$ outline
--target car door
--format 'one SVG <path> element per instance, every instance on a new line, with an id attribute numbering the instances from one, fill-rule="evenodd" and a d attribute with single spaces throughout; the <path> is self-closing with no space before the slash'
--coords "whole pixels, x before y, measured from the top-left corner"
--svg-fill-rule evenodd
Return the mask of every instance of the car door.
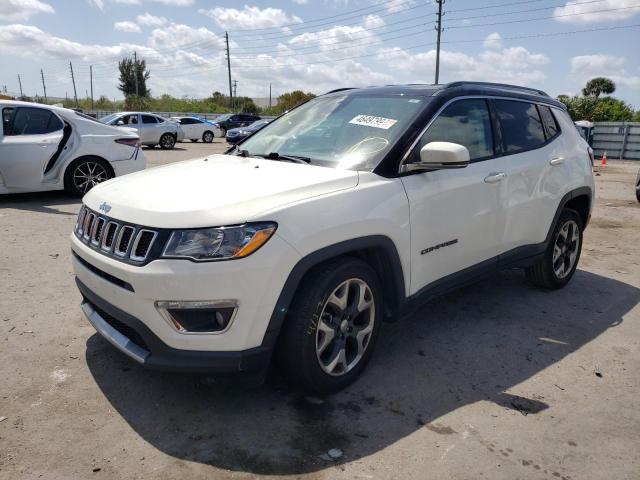
<path id="1" fill-rule="evenodd" d="M 192 137 L 191 138 L 201 139 L 205 130 L 206 130 L 205 125 L 205 124 L 202 120 L 194 118 L 189 119 L 191 120 L 192 124 L 190 125 Z"/>
<path id="2" fill-rule="evenodd" d="M 518 247 L 540 243 L 545 239 L 559 200 L 566 188 L 566 178 L 571 178 L 570 174 L 563 175 L 562 171 L 566 168 L 565 159 L 566 154 L 559 136 L 559 126 L 548 107 L 521 100 L 509 99 L 493 99 L 492 103 L 499 122 L 505 155 L 507 178 L 505 196 L 505 206 L 506 218 L 503 244 L 506 252 Z"/>
<path id="3" fill-rule="evenodd" d="M 409 201 L 411 238 L 411 294 L 415 293 L 441 279 L 459 273 L 460 277 L 478 274 L 497 265 L 496 258 L 500 251 L 503 228 L 504 159 L 497 155 L 495 137 L 487 99 L 482 98 L 465 98 L 452 101 L 446 105 L 430 124 L 409 153 L 405 163 L 417 162 L 422 146 L 434 141 L 445 141 L 463 145 L 469 150 L 471 162 L 467 167 L 414 173 L 401 177 Z"/>
<path id="4" fill-rule="evenodd" d="M 2 108 L 3 134 L 0 140 L 0 174 L 4 181 L 6 187 L 24 189 L 38 189 L 42 184 L 44 172 L 49 162 L 56 152 L 63 137 L 64 123 L 55 113 L 48 109 L 33 107 L 22 107 L 6 106 Z"/>
<path id="5" fill-rule="evenodd" d="M 161 133 L 158 128 L 158 123 L 156 117 L 152 115 L 146 114 L 141 114 L 140 117 L 139 130 L 139 134 L 141 139 L 143 143 L 152 144 L 156 144 L 159 142 L 160 134 Z"/>

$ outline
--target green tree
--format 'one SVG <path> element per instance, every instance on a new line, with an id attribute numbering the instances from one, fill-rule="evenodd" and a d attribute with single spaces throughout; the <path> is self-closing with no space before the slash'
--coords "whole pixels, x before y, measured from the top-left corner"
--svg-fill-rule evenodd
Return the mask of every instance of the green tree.
<path id="1" fill-rule="evenodd" d="M 275 108 L 275 111 L 279 113 L 289 110 L 315 97 L 316 95 L 312 93 L 305 93 L 297 89 L 296 91 L 284 93 L 278 97 L 278 103 Z"/>
<path id="2" fill-rule="evenodd" d="M 627 104 L 624 101 L 610 97 L 598 98 L 594 96 L 579 96 L 569 97 L 564 95 L 557 97 L 559 101 L 566 105 L 568 112 L 573 120 L 604 121 L 629 121 L 633 119 L 634 115 L 633 109 Z"/>
<path id="3" fill-rule="evenodd" d="M 145 60 L 126 57 L 117 63 L 120 73 L 118 89 L 125 95 L 125 107 L 129 109 L 144 110 L 148 108 L 148 99 L 151 93 L 147 86 L 147 81 L 150 77 L 150 73 L 147 69 Z"/>
<path id="4" fill-rule="evenodd" d="M 597 98 L 603 93 L 606 94 L 611 94 L 615 91 L 616 87 L 614 82 L 608 78 L 602 77 L 597 77 L 588 81 L 582 92 L 584 96 L 593 96 Z"/>

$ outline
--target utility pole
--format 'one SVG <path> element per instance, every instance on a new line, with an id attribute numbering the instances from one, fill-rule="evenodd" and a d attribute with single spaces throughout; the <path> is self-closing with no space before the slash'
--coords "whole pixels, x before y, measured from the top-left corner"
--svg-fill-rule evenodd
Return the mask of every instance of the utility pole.
<path id="1" fill-rule="evenodd" d="M 74 74 L 72 64 L 72 62 L 70 62 L 70 69 L 71 75 L 74 91 L 74 98 L 76 106 L 77 107 L 78 107 L 78 103 L 76 87 L 75 82 Z"/>
<path id="2" fill-rule="evenodd" d="M 135 87 L 136 97 L 140 96 L 139 95 L 138 84 L 138 70 L 137 57 L 137 53 L 138 52 L 134 51 L 134 71 L 135 83 Z"/>
<path id="3" fill-rule="evenodd" d="M 229 45 L 229 41 L 228 32 L 225 32 L 226 50 L 227 61 L 228 71 L 229 93 L 230 99 L 230 106 L 233 111 L 233 93 L 232 88 L 231 71 L 230 60 Z"/>
<path id="4" fill-rule="evenodd" d="M 237 80 L 234 79 L 233 82 L 233 107 L 238 107 L 238 105 L 235 105 L 235 104 L 237 100 L 237 84 L 238 84 Z"/>
<path id="5" fill-rule="evenodd" d="M 92 67 L 90 64 L 90 83 L 91 101 L 91 108 L 93 111 L 94 107 L 94 103 L 93 86 L 93 82 Z"/>
<path id="6" fill-rule="evenodd" d="M 273 108 L 272 107 L 272 85 L 270 82 L 269 89 L 269 109 Z"/>
<path id="7" fill-rule="evenodd" d="M 18 79 L 20 91 L 20 96 L 22 99 L 23 95 L 24 97 L 22 87 L 20 74 L 18 74 Z"/>
<path id="8" fill-rule="evenodd" d="M 435 0 L 438 5 L 438 11 L 436 24 L 437 34 L 437 46 L 436 55 L 435 78 L 435 82 L 436 86 L 439 82 L 440 52 L 441 37 L 442 27 L 442 15 L 443 17 L 442 7 L 446 0 Z"/>
<path id="9" fill-rule="evenodd" d="M 41 75 L 43 87 L 45 102 L 46 103 L 48 102 L 46 90 L 45 80 L 44 78 L 43 69 L 41 69 Z"/>

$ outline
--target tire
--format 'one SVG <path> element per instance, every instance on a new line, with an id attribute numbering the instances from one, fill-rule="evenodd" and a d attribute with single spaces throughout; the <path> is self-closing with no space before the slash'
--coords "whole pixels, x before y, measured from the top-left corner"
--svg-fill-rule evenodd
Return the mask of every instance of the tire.
<path id="1" fill-rule="evenodd" d="M 208 130 L 204 132 L 202 137 L 202 141 L 206 143 L 210 143 L 213 141 L 214 135 L 211 131 Z"/>
<path id="2" fill-rule="evenodd" d="M 162 150 L 163 149 L 172 149 L 175 147 L 176 139 L 174 135 L 169 133 L 164 133 L 160 138 L 159 144 Z"/>
<path id="3" fill-rule="evenodd" d="M 382 293 L 377 275 L 369 265 L 361 260 L 349 257 L 342 257 L 316 267 L 307 274 L 299 286 L 281 333 L 276 352 L 276 358 L 286 378 L 294 385 L 305 391 L 321 394 L 337 392 L 350 384 L 361 374 L 372 355 L 382 319 Z M 370 305 L 357 312 L 356 305 L 358 297 Z M 347 306 L 342 312 L 337 303 L 342 303 Z"/>
<path id="4" fill-rule="evenodd" d="M 81 197 L 97 184 L 114 177 L 114 173 L 109 163 L 102 159 L 97 157 L 83 157 L 70 163 L 65 172 L 64 181 L 65 191 L 69 194 L 74 196 Z"/>
<path id="5" fill-rule="evenodd" d="M 526 278 L 535 285 L 547 289 L 558 289 L 564 287 L 572 278 L 579 262 L 583 240 L 583 225 L 581 217 L 574 209 L 564 209 L 561 213 L 555 226 L 550 240 L 543 257 L 538 263 L 525 269 Z"/>
<path id="6" fill-rule="evenodd" d="M 640 202 L 640 185 L 636 186 L 636 197 L 638 202 Z"/>
<path id="7" fill-rule="evenodd" d="M 191 142 L 195 143 L 199 140 L 197 139 L 191 139 L 190 138 Z"/>

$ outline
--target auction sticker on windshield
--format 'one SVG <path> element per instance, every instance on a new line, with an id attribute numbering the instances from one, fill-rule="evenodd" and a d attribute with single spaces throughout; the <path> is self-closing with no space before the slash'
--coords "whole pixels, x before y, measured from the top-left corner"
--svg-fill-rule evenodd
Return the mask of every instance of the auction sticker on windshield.
<path id="1" fill-rule="evenodd" d="M 397 120 L 374 116 L 366 115 L 356 115 L 349 123 L 353 124 L 366 126 L 378 128 L 387 130 L 397 122 Z"/>

